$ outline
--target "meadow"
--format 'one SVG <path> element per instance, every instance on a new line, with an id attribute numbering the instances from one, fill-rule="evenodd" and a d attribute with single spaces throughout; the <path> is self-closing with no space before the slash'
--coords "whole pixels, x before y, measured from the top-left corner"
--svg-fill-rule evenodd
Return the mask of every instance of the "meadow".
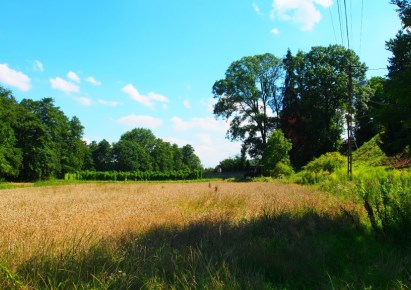
<path id="1" fill-rule="evenodd" d="M 385 289 L 411 289 L 411 257 L 406 249 L 376 236 L 373 232 L 364 209 L 361 205 L 342 195 L 331 195 L 315 189 L 299 185 L 264 182 L 237 182 L 212 181 L 184 183 L 72 183 L 60 185 L 7 189 L 0 190 L 0 289 Z"/>

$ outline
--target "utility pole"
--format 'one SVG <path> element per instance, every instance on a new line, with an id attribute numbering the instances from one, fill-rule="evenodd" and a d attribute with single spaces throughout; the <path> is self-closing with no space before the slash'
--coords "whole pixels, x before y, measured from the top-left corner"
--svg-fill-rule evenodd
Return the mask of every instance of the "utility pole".
<path id="1" fill-rule="evenodd" d="M 353 101 L 353 94 L 352 73 L 352 66 L 353 65 L 349 64 L 348 71 L 348 113 L 346 117 L 347 119 L 347 139 L 348 144 L 347 155 L 347 172 L 350 179 L 352 178 L 352 145 L 353 141 L 352 122 L 352 117 L 353 111 L 352 113 L 353 107 L 352 109 Z"/>

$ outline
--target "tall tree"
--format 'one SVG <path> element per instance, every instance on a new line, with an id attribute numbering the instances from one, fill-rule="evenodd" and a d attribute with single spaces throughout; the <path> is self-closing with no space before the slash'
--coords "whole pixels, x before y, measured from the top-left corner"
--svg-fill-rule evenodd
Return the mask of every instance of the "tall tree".
<path id="1" fill-rule="evenodd" d="M 144 148 L 138 143 L 130 140 L 122 139 L 120 141 L 114 144 L 113 149 L 115 161 L 115 169 L 119 171 L 147 171 L 152 170 L 152 161 L 150 156 Z"/>
<path id="2" fill-rule="evenodd" d="M 111 146 L 109 142 L 105 139 L 104 139 L 98 143 L 92 142 L 89 147 L 90 148 L 94 163 L 94 166 L 97 171 L 108 171 L 113 169 L 113 164 L 114 160 L 112 147 Z"/>
<path id="3" fill-rule="evenodd" d="M 17 112 L 16 110 L 18 105 L 11 92 L 5 89 L 0 86 L 0 180 L 5 179 L 16 178 L 19 174 L 22 161 L 22 154 L 21 149 L 17 148 L 17 139 L 15 133 L 15 129 L 17 125 Z"/>
<path id="4" fill-rule="evenodd" d="M 267 54 L 245 57 L 232 63 L 227 70 L 225 74 L 225 78 L 216 82 L 213 87 L 213 94 L 217 101 L 214 107 L 214 113 L 217 117 L 221 117 L 230 121 L 230 128 L 226 135 L 232 140 L 243 140 L 243 146 L 252 157 L 261 157 L 267 142 L 268 133 L 278 126 L 279 119 L 278 118 L 282 102 L 280 89 L 280 81 L 283 73 L 281 60 L 272 55 L 267 53 Z"/>
<path id="5" fill-rule="evenodd" d="M 384 132 L 381 138 L 383 142 L 382 149 L 388 154 L 394 154 L 403 151 L 407 146 L 411 146 L 411 31 L 409 28 L 411 25 L 411 5 L 410 1 L 404 0 L 391 1 L 398 6 L 398 11 L 403 24 L 403 29 L 398 32 L 395 38 L 386 42 L 386 47 L 393 55 L 389 58 L 388 73 L 388 79 L 385 87 L 386 97 L 383 109 L 380 112 L 379 118 L 384 127 Z"/>
<path id="6" fill-rule="evenodd" d="M 293 146 L 291 153 L 291 160 L 294 166 L 300 167 L 315 157 L 327 152 L 338 150 L 341 143 L 341 136 L 343 132 L 345 119 L 344 114 L 347 110 L 348 102 L 348 69 L 350 65 L 352 69 L 353 84 L 358 84 L 364 80 L 366 68 L 364 64 L 360 63 L 358 56 L 352 51 L 336 45 L 325 47 L 314 47 L 307 53 L 299 52 L 295 58 L 288 52 L 284 62 L 286 72 L 284 94 L 284 109 L 281 114 L 282 120 L 282 129 L 286 136 L 292 140 Z"/>
<path id="7" fill-rule="evenodd" d="M 193 170 L 202 169 L 201 161 L 200 160 L 196 154 L 194 149 L 191 145 L 187 144 L 181 148 L 182 156 L 182 162 L 186 167 L 188 169 Z"/>

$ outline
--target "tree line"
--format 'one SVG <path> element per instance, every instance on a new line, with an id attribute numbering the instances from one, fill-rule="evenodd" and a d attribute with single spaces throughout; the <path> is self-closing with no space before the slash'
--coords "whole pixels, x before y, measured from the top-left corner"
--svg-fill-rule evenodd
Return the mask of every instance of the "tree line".
<path id="1" fill-rule="evenodd" d="M 0 180 L 32 181 L 53 178 L 63 178 L 66 174 L 81 171 L 129 171 L 156 172 L 197 170 L 203 167 L 191 144 L 180 147 L 175 144 L 171 144 L 155 137 L 153 133 L 147 129 L 137 128 L 123 134 L 118 142 L 111 144 L 105 139 L 99 142 L 94 141 L 88 144 L 82 140 L 84 128 L 77 117 L 68 118 L 60 108 L 56 106 L 52 98 L 45 98 L 39 101 L 24 99 L 19 103 L 13 96 L 12 92 L 0 86 Z"/>
<path id="2" fill-rule="evenodd" d="M 389 60 L 387 77 L 376 77 L 366 80 L 367 65 L 361 62 L 355 52 L 338 45 L 331 45 L 327 47 L 314 47 L 308 52 L 299 51 L 294 55 L 289 49 L 282 59 L 268 53 L 261 55 L 244 57 L 232 63 L 226 71 L 224 78 L 215 82 L 212 91 L 217 102 L 214 107 L 214 115 L 230 121 L 230 127 L 226 134 L 229 139 L 243 141 L 241 158 L 236 156 L 231 162 L 242 164 L 245 151 L 252 158 L 261 161 L 268 169 L 276 165 L 269 160 L 290 162 L 295 168 L 300 168 L 314 158 L 327 152 L 345 151 L 343 134 L 348 122 L 352 122 L 356 145 L 360 146 L 377 134 L 381 133 L 381 147 L 388 155 L 409 151 L 411 143 L 411 58 L 410 1 L 404 0 L 391 1 L 397 5 L 399 14 L 403 23 L 403 27 L 394 38 L 386 42 L 386 48 L 393 54 Z M 289 148 L 289 161 L 284 154 L 276 158 L 272 158 L 273 143 L 277 143 L 280 148 Z M 351 77 L 352 83 L 352 96 L 349 92 L 348 85 Z M 229 159 L 219 165 L 225 166 L 231 164 Z M 284 136 L 290 141 L 292 146 L 287 145 Z"/>

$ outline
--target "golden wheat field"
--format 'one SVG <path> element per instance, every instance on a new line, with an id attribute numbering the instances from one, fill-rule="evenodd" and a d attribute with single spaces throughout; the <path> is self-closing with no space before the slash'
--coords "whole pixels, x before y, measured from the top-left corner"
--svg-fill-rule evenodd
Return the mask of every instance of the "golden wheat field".
<path id="1" fill-rule="evenodd" d="M 104 239 L 131 232 L 138 233 L 162 225 L 184 226 L 199 220 L 226 220 L 232 223 L 257 217 L 267 211 L 297 213 L 308 208 L 314 209 L 317 213 L 330 215 L 339 214 L 342 201 L 321 192 L 294 185 L 267 183 L 238 183 L 221 181 L 208 183 L 132 183 L 128 184 L 120 183 L 81 184 L 58 186 L 13 189 L 0 191 L 0 252 L 7 253 L 8 258 L 17 264 L 35 254 L 50 248 L 54 251 L 64 250 L 71 247 L 86 248 L 100 239 Z"/>

